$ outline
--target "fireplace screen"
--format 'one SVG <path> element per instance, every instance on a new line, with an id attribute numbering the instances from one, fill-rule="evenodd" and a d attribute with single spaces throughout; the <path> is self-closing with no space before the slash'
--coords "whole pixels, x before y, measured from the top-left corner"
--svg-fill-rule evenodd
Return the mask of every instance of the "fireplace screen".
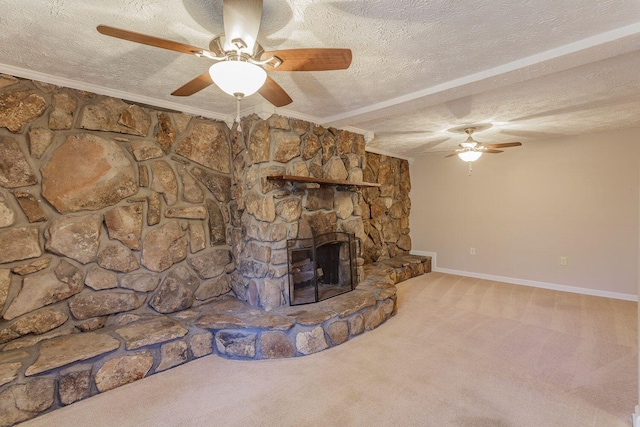
<path id="1" fill-rule="evenodd" d="M 297 305 L 317 302 L 353 290 L 357 281 L 357 271 L 355 262 L 357 254 L 357 241 L 352 233 L 332 232 L 306 239 L 292 239 L 287 241 L 287 246 L 289 269 L 289 295 L 290 305 Z"/>

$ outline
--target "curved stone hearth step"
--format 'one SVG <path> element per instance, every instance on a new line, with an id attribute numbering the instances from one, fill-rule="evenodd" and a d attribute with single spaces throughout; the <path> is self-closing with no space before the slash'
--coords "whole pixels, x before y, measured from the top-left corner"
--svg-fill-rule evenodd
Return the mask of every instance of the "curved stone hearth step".
<path id="1" fill-rule="evenodd" d="M 268 312 L 231 297 L 167 315 L 140 315 L 126 313 L 97 332 L 68 331 L 62 335 L 26 337 L 15 340 L 0 350 L 0 384 L 12 383 L 0 396 L 3 404 L 18 408 L 16 398 L 23 404 L 27 401 L 40 413 L 109 390 L 206 355 L 214 353 L 224 357 L 242 359 L 287 358 L 312 354 L 343 343 L 382 324 L 397 312 L 395 283 L 431 271 L 431 258 L 411 255 L 364 265 L 364 276 L 355 290 L 312 305 L 284 306 Z M 23 420 L 35 416 L 15 410 L 5 420 Z M 25 377 L 20 376 L 23 368 Z"/>

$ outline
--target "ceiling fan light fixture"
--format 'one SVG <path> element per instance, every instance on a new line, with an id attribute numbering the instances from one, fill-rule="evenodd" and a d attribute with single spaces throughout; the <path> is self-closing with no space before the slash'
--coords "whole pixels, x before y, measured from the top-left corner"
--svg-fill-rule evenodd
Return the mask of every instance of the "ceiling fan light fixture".
<path id="1" fill-rule="evenodd" d="M 472 162 L 477 160 L 481 157 L 483 153 L 480 151 L 464 151 L 457 154 L 460 159 L 466 162 Z"/>
<path id="2" fill-rule="evenodd" d="M 258 91 L 265 83 L 267 76 L 266 71 L 261 67 L 246 61 L 234 60 L 226 60 L 214 64 L 210 67 L 209 72 L 211 78 L 216 85 L 226 93 L 232 96 L 240 98 L 251 95 Z"/>

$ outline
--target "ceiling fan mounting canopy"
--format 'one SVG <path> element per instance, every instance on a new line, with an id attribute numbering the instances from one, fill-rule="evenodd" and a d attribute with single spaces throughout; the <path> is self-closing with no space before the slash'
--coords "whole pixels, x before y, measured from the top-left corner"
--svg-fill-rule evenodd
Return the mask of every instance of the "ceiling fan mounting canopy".
<path id="1" fill-rule="evenodd" d="M 351 49 L 322 48 L 286 49 L 266 53 L 263 48 L 257 41 L 262 16 L 263 0 L 223 0 L 224 35 L 214 38 L 211 42 L 208 50 L 169 40 L 104 25 L 98 25 L 97 30 L 102 34 L 134 42 L 210 59 L 216 61 L 206 72 L 196 77 L 173 92 L 173 96 L 190 96 L 215 83 L 225 92 L 239 99 L 257 92 L 276 107 L 286 106 L 293 101 L 286 92 L 277 82 L 267 75 L 266 71 L 315 71 L 347 69 L 351 65 L 352 56 Z"/>

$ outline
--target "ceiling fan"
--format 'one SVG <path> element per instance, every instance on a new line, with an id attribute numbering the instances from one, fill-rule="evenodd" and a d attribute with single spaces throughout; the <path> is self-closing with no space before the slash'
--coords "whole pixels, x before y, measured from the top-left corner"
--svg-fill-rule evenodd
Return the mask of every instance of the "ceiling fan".
<path id="1" fill-rule="evenodd" d="M 474 127 L 469 127 L 464 129 L 464 131 L 468 136 L 465 142 L 459 144 L 461 148 L 457 149 L 452 153 L 444 157 L 448 157 L 457 156 L 465 162 L 472 162 L 480 158 L 485 153 L 502 153 L 503 151 L 497 148 L 505 148 L 519 146 L 523 145 L 519 142 L 515 142 L 491 144 L 482 144 L 473 139 L 472 133 L 477 129 Z"/>
<path id="2" fill-rule="evenodd" d="M 173 92 L 173 96 L 190 96 L 204 89 L 214 83 L 224 91 L 239 100 L 256 92 L 276 107 L 282 107 L 291 103 L 292 99 L 278 83 L 267 75 L 266 71 L 315 71 L 347 69 L 351 65 L 352 54 L 350 49 L 326 48 L 308 48 L 279 50 L 266 52 L 257 41 L 262 17 L 263 0 L 224 0 L 223 7 L 224 34 L 213 39 L 208 50 L 169 40 L 100 24 L 96 29 L 102 34 L 134 42 L 206 58 L 216 61 L 208 71 L 191 80 Z"/>

